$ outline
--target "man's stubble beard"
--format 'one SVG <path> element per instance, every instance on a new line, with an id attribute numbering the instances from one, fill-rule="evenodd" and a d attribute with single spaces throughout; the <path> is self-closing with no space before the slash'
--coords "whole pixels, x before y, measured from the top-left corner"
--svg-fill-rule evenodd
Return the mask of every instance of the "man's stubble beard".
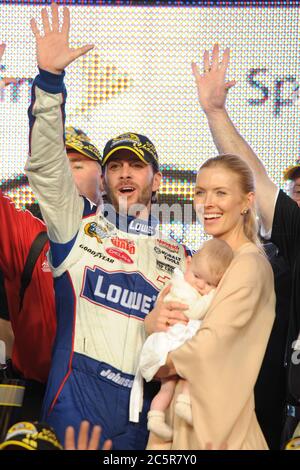
<path id="1" fill-rule="evenodd" d="M 109 188 L 105 185 L 107 203 L 112 204 L 112 205 L 117 213 L 125 215 L 129 215 L 133 216 L 138 217 L 135 210 L 138 206 L 140 213 L 144 207 L 148 210 L 148 206 L 150 210 L 151 208 L 152 188 L 147 187 L 143 190 L 138 199 L 138 201 L 131 203 L 128 208 L 128 199 L 126 196 L 124 197 L 117 198 Z"/>

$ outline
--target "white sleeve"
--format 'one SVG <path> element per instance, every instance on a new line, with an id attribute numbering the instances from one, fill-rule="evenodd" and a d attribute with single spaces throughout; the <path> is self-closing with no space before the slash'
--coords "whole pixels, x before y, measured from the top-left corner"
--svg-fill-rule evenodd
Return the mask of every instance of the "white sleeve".
<path id="1" fill-rule="evenodd" d="M 49 93 L 35 86 L 35 100 L 32 104 L 33 123 L 30 137 L 31 153 L 26 163 L 25 169 L 30 185 L 38 200 L 44 220 L 47 226 L 50 240 L 57 243 L 67 243 L 76 235 L 81 222 L 84 205 L 83 199 L 79 195 L 73 179 L 64 144 L 64 130 L 63 113 L 61 107 L 63 103 L 63 93 Z"/>

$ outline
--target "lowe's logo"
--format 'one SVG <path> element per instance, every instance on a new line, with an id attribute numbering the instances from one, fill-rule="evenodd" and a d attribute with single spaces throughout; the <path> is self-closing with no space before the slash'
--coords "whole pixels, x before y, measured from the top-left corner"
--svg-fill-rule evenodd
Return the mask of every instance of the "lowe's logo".
<path id="1" fill-rule="evenodd" d="M 92 268 L 86 267 L 85 272 L 83 286 L 81 293 L 81 297 L 85 298 L 97 304 L 120 312 L 124 314 L 137 317 L 143 319 L 152 310 L 159 291 L 151 283 L 138 272 L 129 273 L 123 272 L 107 272 L 97 267 Z"/>

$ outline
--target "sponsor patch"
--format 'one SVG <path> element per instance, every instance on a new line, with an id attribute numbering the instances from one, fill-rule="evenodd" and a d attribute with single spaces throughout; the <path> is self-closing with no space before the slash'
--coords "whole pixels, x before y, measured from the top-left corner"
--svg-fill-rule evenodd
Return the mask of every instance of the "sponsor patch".
<path id="1" fill-rule="evenodd" d="M 47 258 L 42 264 L 42 268 L 41 268 L 43 272 L 51 272 L 51 271 Z"/>
<path id="2" fill-rule="evenodd" d="M 171 266 L 158 260 L 156 260 L 156 265 L 158 269 L 166 272 L 172 275 L 174 271 L 174 266 Z"/>
<path id="3" fill-rule="evenodd" d="M 144 319 L 147 314 L 153 309 L 158 293 L 158 289 L 151 283 L 139 272 L 108 272 L 95 265 L 94 269 L 86 266 L 84 274 L 83 285 L 80 296 L 89 300 L 93 303 L 129 316 L 135 317 L 139 319 Z"/>
<path id="4" fill-rule="evenodd" d="M 112 237 L 111 240 L 112 244 L 118 248 L 123 249 L 127 251 L 131 254 L 135 254 L 135 244 L 133 240 L 130 240 L 117 237 Z"/>
<path id="5" fill-rule="evenodd" d="M 106 251 L 111 257 L 116 258 L 116 259 L 128 264 L 133 264 L 133 261 L 128 254 L 118 248 L 114 248 L 113 247 L 109 248 L 106 248 Z"/>
<path id="6" fill-rule="evenodd" d="M 102 253 L 91 249 L 90 247 L 80 244 L 79 247 L 85 251 L 90 254 L 95 258 L 102 259 L 100 260 L 106 261 L 110 263 L 114 263 L 115 261 L 114 259 L 110 258 L 104 254 Z"/>
<path id="7" fill-rule="evenodd" d="M 137 234 L 141 233 L 145 235 L 149 235 L 150 236 L 155 235 L 156 231 L 156 227 L 151 225 L 149 225 L 145 222 L 136 218 L 129 223 L 128 230 L 129 233 L 133 233 Z"/>
<path id="8" fill-rule="evenodd" d="M 164 259 L 164 260 L 172 263 L 178 266 L 180 264 L 180 260 L 181 260 L 180 256 L 175 256 L 177 255 L 168 252 L 156 246 L 155 245 L 154 250 L 157 255 L 161 255 Z"/>
<path id="9" fill-rule="evenodd" d="M 95 221 L 87 223 L 84 228 L 84 233 L 91 237 L 95 237 L 99 243 L 102 243 L 102 239 L 111 236 L 116 235 L 116 227 L 107 220 L 100 217 L 99 217 L 95 223 Z"/>
<path id="10" fill-rule="evenodd" d="M 178 253 L 179 251 L 179 246 L 177 245 L 172 244 L 162 239 L 157 239 L 156 241 L 159 246 L 164 248 L 171 252 Z"/>
<path id="11" fill-rule="evenodd" d="M 91 222 L 87 224 L 86 224 L 84 228 L 84 230 L 85 234 L 92 238 L 95 237 L 99 243 L 102 243 L 102 239 L 108 237 L 109 235 L 109 231 L 107 227 L 102 227 L 98 226 L 96 222 Z"/>
<path id="12" fill-rule="evenodd" d="M 179 266 L 181 258 L 180 257 L 170 253 L 165 253 L 167 252 L 162 251 L 162 253 L 164 257 L 165 260 L 172 263 Z"/>
<path id="13" fill-rule="evenodd" d="M 169 276 L 159 276 L 161 275 L 157 276 L 156 280 L 164 285 L 167 282 L 171 279 Z"/>
<path id="14" fill-rule="evenodd" d="M 132 388 L 133 383 L 133 379 L 132 379 L 127 376 L 122 375 L 118 372 L 115 372 L 110 369 L 106 369 L 101 371 L 100 374 L 101 377 L 107 379 L 107 380 L 115 383 L 126 388 Z"/>

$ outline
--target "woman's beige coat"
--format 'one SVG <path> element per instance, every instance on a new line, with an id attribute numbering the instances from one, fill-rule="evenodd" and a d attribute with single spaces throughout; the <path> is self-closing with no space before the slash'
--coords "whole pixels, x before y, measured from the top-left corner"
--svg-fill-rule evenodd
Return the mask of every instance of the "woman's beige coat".
<path id="1" fill-rule="evenodd" d="M 173 413 L 174 399 L 167 413 L 167 420 L 173 424 L 174 434 L 172 442 L 165 443 L 151 433 L 147 449 L 203 449 L 210 443 L 215 450 L 225 445 L 227 449 L 268 449 L 267 445 L 256 418 L 253 391 L 265 352 L 275 315 L 275 300 L 272 267 L 253 243 L 245 243 L 235 254 L 233 261 L 220 282 L 215 296 L 198 333 L 181 347 L 169 354 L 179 376 L 187 380 L 189 384 L 192 404 L 193 426 L 190 426 Z M 180 380 L 175 393 L 180 393 Z"/>

